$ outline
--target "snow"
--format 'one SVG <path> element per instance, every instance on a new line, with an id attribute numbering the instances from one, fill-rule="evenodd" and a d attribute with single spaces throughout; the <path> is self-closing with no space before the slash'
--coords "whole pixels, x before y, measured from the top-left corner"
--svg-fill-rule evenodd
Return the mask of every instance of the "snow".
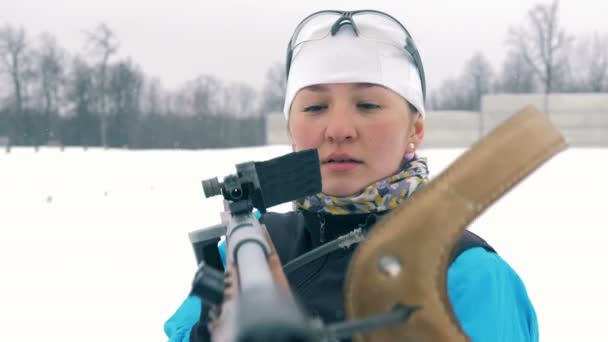
<path id="1" fill-rule="evenodd" d="M 221 197 L 205 199 L 200 181 L 214 177 L 223 177 L 236 171 L 235 164 L 248 161 L 261 161 L 290 152 L 290 147 L 279 145 L 252 148 L 188 151 L 139 151 L 68 148 L 63 151 L 56 148 L 13 148 L 10 153 L 0 150 L 0 330 L 0 341 L 60 340 L 65 341 L 166 341 L 162 325 L 187 295 L 197 265 L 187 235 L 190 231 L 220 222 Z M 483 214 L 470 228 L 488 240 L 519 274 L 525 282 L 539 318 L 541 341 L 608 340 L 603 318 L 608 302 L 605 262 L 608 258 L 607 239 L 603 237 L 608 224 L 606 215 L 608 184 L 608 149 L 580 149 L 570 148 L 548 162 Z M 433 149 L 423 151 L 434 176 L 462 153 L 462 149 Z M 289 203 L 273 208 L 278 211 L 290 210 Z"/>

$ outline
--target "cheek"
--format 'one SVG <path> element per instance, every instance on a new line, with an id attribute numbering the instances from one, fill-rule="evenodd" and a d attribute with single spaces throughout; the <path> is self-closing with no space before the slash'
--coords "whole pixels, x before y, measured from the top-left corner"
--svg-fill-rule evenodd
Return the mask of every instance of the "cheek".
<path id="1" fill-rule="evenodd" d="M 392 123 L 385 124 L 369 125 L 367 130 L 370 137 L 372 137 L 371 142 L 378 147 L 383 147 L 389 150 L 400 149 L 406 145 L 407 135 L 406 129 L 401 122 L 390 122 Z"/>
<path id="2" fill-rule="evenodd" d="M 368 141 L 372 150 L 376 158 L 388 167 L 401 163 L 401 161 L 405 154 L 407 143 L 407 134 L 406 129 L 402 122 L 395 122 L 388 124 L 374 125 L 370 125 L 367 130 L 369 138 Z"/>
<path id="3" fill-rule="evenodd" d="M 297 148 L 299 150 L 314 148 L 318 147 L 321 143 L 321 141 L 318 127 L 309 121 L 296 118 L 292 118 L 290 122 L 289 128 L 292 142 Z"/>

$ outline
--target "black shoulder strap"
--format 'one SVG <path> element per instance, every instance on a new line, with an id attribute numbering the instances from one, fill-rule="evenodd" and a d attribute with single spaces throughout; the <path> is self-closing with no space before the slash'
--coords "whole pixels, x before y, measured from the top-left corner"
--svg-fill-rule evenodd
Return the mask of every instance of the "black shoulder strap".
<path id="1" fill-rule="evenodd" d="M 292 213 L 287 215 L 267 212 L 262 217 L 260 222 L 265 223 L 273 240 L 280 241 L 284 243 L 274 243 L 280 257 L 283 262 L 292 260 L 288 255 L 289 250 L 293 248 L 293 229 L 282 229 L 287 226 L 301 230 L 304 225 L 303 219 Z M 452 251 L 450 258 L 450 264 L 466 250 L 477 247 L 481 247 L 490 252 L 496 253 L 495 249 L 487 242 L 482 238 L 469 230 L 465 230 Z"/>
<path id="2" fill-rule="evenodd" d="M 450 259 L 450 264 L 461 254 L 465 251 L 472 248 L 477 247 L 482 247 L 490 252 L 496 253 L 495 249 L 491 246 L 483 239 L 479 236 L 469 230 L 465 230 L 463 234 L 457 243 L 452 252 Z"/>

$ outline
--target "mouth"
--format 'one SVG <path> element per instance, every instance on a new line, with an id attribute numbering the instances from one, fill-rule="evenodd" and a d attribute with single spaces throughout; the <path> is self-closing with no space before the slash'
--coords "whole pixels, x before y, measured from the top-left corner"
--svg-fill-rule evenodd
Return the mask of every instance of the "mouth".
<path id="1" fill-rule="evenodd" d="M 349 163 L 353 163 L 360 164 L 363 162 L 361 161 L 353 158 L 349 156 L 330 156 L 322 161 L 322 164 L 328 164 Z"/>
<path id="2" fill-rule="evenodd" d="M 352 171 L 356 169 L 357 167 L 363 163 L 362 161 L 354 158 L 349 155 L 345 154 L 339 154 L 335 153 L 330 155 L 322 161 L 322 165 L 327 168 L 330 172 L 336 172 L 340 173 Z"/>

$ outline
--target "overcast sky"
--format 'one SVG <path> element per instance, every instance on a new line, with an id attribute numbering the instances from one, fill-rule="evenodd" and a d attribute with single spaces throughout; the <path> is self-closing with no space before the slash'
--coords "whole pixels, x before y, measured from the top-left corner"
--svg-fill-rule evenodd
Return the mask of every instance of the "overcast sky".
<path id="1" fill-rule="evenodd" d="M 465 61 L 476 51 L 482 51 L 497 69 L 501 66 L 505 52 L 505 40 L 510 26 L 523 24 L 528 10 L 539 1 L 523 0 L 496 1 L 488 0 L 462 0 L 456 1 L 434 0 L 417 1 L 395 0 L 353 1 L 310 0 L 300 1 L 268 0 L 264 1 L 228 0 L 54 0 L 0 0 L 0 24 L 22 25 L 32 38 L 44 31 L 51 32 L 70 53 L 82 52 L 85 40 L 84 30 L 90 30 L 103 21 L 115 31 L 121 44 L 118 56 L 130 56 L 140 65 L 147 75 L 159 77 L 167 88 L 171 89 L 201 74 L 211 74 L 227 82 L 240 81 L 258 87 L 262 85 L 266 70 L 272 62 L 283 61 L 287 41 L 300 19 L 313 11 L 326 8 L 343 9 L 373 8 L 389 12 L 402 21 L 414 37 L 420 49 L 429 82 L 429 88 L 437 88 L 442 80 L 459 74 Z M 561 0 L 560 5 L 560 18 L 566 29 L 577 35 L 595 32 L 608 33 L 608 24 L 604 2 L 595 0 Z"/>

